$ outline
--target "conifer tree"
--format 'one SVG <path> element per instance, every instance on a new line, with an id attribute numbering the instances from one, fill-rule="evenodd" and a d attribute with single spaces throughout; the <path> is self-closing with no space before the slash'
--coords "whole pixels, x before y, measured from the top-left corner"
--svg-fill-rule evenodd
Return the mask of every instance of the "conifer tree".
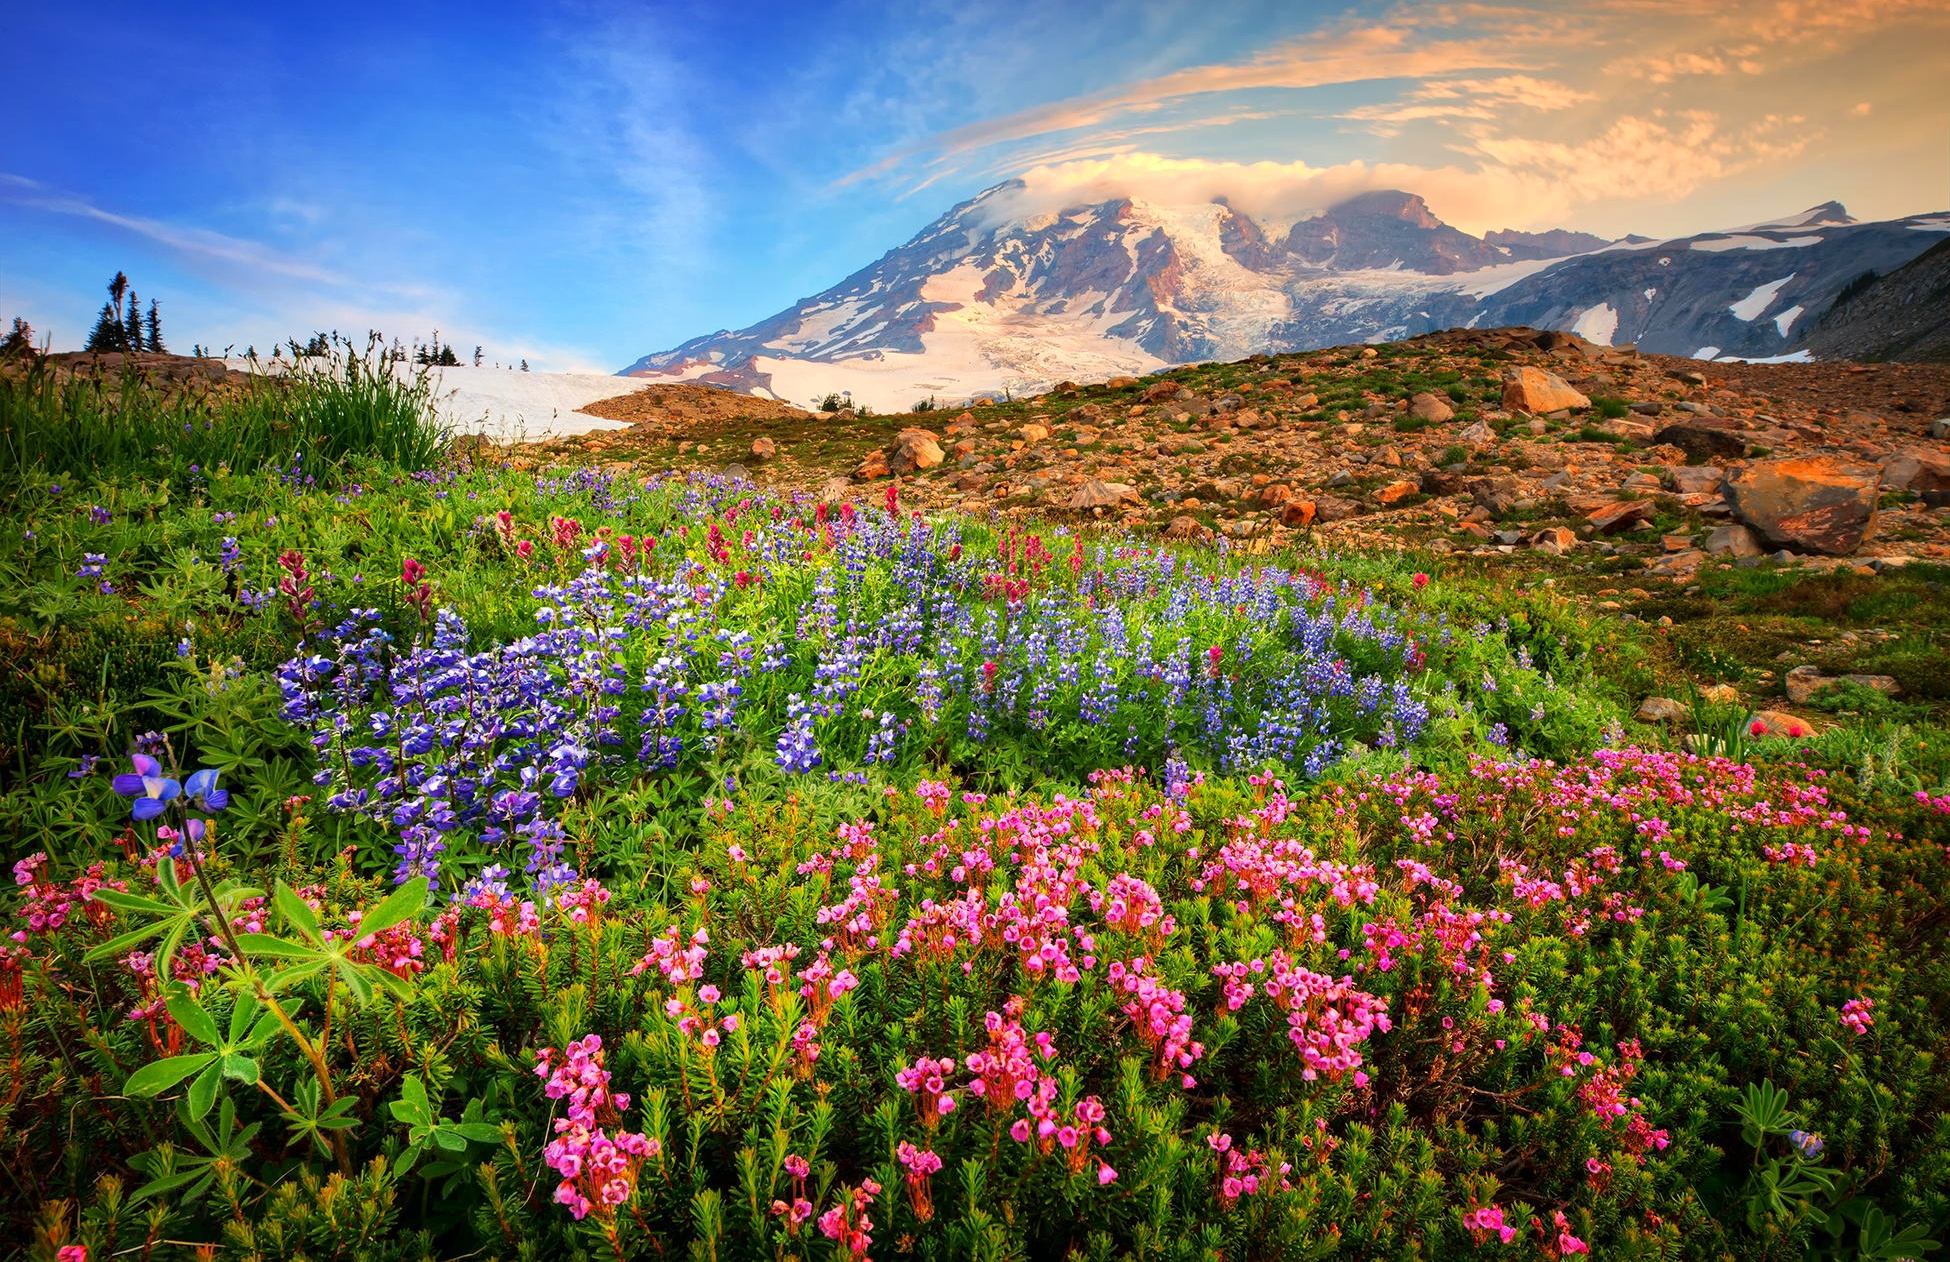
<path id="1" fill-rule="evenodd" d="M 0 358 L 18 354 L 31 354 L 34 350 L 32 328 L 24 318 L 15 315 L 10 331 L 0 340 Z"/>
<path id="2" fill-rule="evenodd" d="M 111 303 L 105 302 L 98 315 L 98 319 L 83 348 L 90 353 L 101 353 L 119 350 L 125 337 L 123 326 Z"/>
<path id="3" fill-rule="evenodd" d="M 141 351 L 144 346 L 144 336 L 138 298 L 131 288 L 124 320 L 124 345 L 122 349 L 129 351 Z"/>
<path id="4" fill-rule="evenodd" d="M 167 353 L 161 335 L 158 305 L 156 300 L 152 299 L 147 310 L 146 321 L 146 349 L 153 353 Z"/>
<path id="5" fill-rule="evenodd" d="M 483 350 L 482 346 L 478 345 L 474 348 L 473 359 L 473 366 L 477 368 L 482 367 L 483 357 Z"/>

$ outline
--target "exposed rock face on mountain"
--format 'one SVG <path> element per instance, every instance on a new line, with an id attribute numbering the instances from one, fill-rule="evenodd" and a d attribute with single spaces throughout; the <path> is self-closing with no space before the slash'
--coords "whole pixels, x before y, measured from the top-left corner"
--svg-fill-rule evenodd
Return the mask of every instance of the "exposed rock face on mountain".
<path id="1" fill-rule="evenodd" d="M 746 329 L 715 333 L 635 362 L 626 375 L 719 385 L 805 404 L 839 391 L 882 411 L 906 408 L 928 396 L 946 401 L 1043 391 L 1058 382 L 1147 373 L 1174 364 L 1405 338 L 1447 327 L 1516 324 L 1576 332 L 1590 341 L 1688 355 L 1776 356 L 1788 351 L 1848 282 L 1868 270 L 1893 271 L 1950 231 L 1950 215 L 1858 225 L 1834 202 L 1779 222 L 1673 240 L 1606 243 L 1581 233 L 1499 231 L 1480 238 L 1443 223 L 1418 195 L 1394 190 L 1372 191 L 1291 223 L 1257 219 L 1221 201 L 1169 207 L 1125 197 L 1050 213 L 1028 213 L 1015 180 L 960 204 L 907 243 L 838 284 Z"/>
<path id="2" fill-rule="evenodd" d="M 1946 238 L 1918 257 L 1886 275 L 1864 277 L 1848 286 L 1822 315 L 1805 340 L 1803 346 L 1819 358 L 1841 358 L 1873 362 L 1950 362 L 1950 238 Z"/>

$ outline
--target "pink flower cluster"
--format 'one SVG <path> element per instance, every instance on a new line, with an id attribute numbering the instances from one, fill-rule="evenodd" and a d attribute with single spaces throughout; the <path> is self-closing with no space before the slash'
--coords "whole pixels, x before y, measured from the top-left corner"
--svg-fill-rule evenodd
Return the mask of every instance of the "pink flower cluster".
<path id="1" fill-rule="evenodd" d="M 1206 1141 L 1218 1159 L 1218 1194 L 1221 1208 L 1229 1212 L 1241 1198 L 1259 1193 L 1266 1184 L 1268 1160 L 1264 1153 L 1256 1149 L 1242 1152 L 1236 1148 L 1233 1137 L 1229 1133 L 1216 1132 L 1207 1136 Z M 1277 1172 L 1280 1190 L 1290 1190 L 1291 1184 L 1285 1176 L 1292 1170 L 1290 1164 L 1282 1162 Z"/>
<path id="2" fill-rule="evenodd" d="M 103 888 L 126 892 L 126 882 L 106 878 L 104 863 L 93 862 L 83 875 L 66 885 L 47 875 L 48 856 L 43 852 L 37 852 L 13 864 L 16 886 L 25 887 L 25 900 L 16 913 L 27 920 L 27 930 L 15 930 L 11 936 L 15 942 L 25 942 L 27 933 L 53 932 L 63 928 L 77 907 L 92 926 L 99 928 L 107 924 L 114 914 L 106 905 L 92 901 L 92 894 Z"/>
<path id="3" fill-rule="evenodd" d="M 864 1259 L 872 1240 L 870 1233 L 874 1225 L 867 1212 L 882 1187 L 869 1177 L 856 1189 L 842 1187 L 836 1204 L 818 1218 L 818 1226 L 822 1234 L 836 1241 L 856 1258 Z"/>
<path id="4" fill-rule="evenodd" d="M 1350 1073 L 1357 1088 L 1368 1084 L 1359 1046 L 1377 1030 L 1385 1033 L 1392 1028 L 1387 999 L 1354 988 L 1351 978 L 1334 979 L 1299 967 L 1282 951 L 1275 951 L 1270 959 L 1213 966 L 1212 972 L 1221 979 L 1228 1009 L 1237 1011 L 1255 993 L 1247 975 L 1272 974 L 1259 985 L 1266 995 L 1288 1011 L 1289 1036 L 1303 1056 L 1302 1078 L 1311 1082 L 1324 1073 L 1330 1082 Z"/>
<path id="5" fill-rule="evenodd" d="M 984 1019 L 990 1042 L 989 1049 L 969 1054 L 965 1060 L 966 1069 L 975 1076 L 968 1089 L 987 1103 L 990 1109 L 1005 1113 L 1011 1110 L 1016 1101 L 1029 1099 L 1035 1091 L 1040 1071 L 1018 1019 L 1026 1004 L 1018 995 L 1005 1004 L 1005 1013 L 990 1011 Z M 1052 1038 L 1046 1031 L 1034 1035 L 1036 1052 L 1046 1061 L 1057 1055 Z"/>
<path id="6" fill-rule="evenodd" d="M 1866 998 L 1855 998 L 1845 1002 L 1840 1015 L 1840 1024 L 1858 1035 L 1866 1034 L 1874 1023 L 1873 1015 L 1874 1000 Z"/>
<path id="7" fill-rule="evenodd" d="M 546 1080 L 545 1094 L 551 1099 L 566 1100 L 566 1117 L 554 1121 L 555 1138 L 545 1147 L 544 1160 L 562 1177 L 553 1196 L 579 1220 L 594 1212 L 605 1219 L 631 1198 L 642 1161 L 661 1153 L 660 1143 L 641 1134 L 617 1130 L 612 1137 L 607 1128 L 618 1126 L 630 1100 L 626 1094 L 609 1092 L 610 1075 L 605 1068 L 601 1037 L 593 1033 L 569 1044 L 564 1054 L 548 1047 L 537 1051 L 536 1075 Z"/>
<path id="8" fill-rule="evenodd" d="M 928 1129 L 934 1128 L 942 1117 L 954 1111 L 956 1103 L 945 1076 L 956 1071 L 957 1063 L 953 1057 L 932 1058 L 922 1055 L 911 1067 L 896 1071 L 896 1084 L 915 1096 L 921 1124 Z"/>
<path id="9" fill-rule="evenodd" d="M 1193 1028 L 1185 994 L 1145 975 L 1149 957 L 1137 957 L 1128 963 L 1113 961 L 1105 974 L 1114 990 L 1121 990 L 1127 997 L 1121 1008 L 1153 1055 L 1154 1074 L 1161 1079 L 1175 1069 L 1182 1073 L 1182 1085 L 1188 1089 L 1197 1084 L 1186 1070 L 1205 1053 L 1203 1045 L 1192 1038 Z"/>
<path id="10" fill-rule="evenodd" d="M 924 1223 L 932 1219 L 933 1213 L 931 1197 L 931 1176 L 942 1168 L 942 1159 L 934 1152 L 917 1148 L 910 1142 L 902 1141 L 897 1148 L 897 1159 L 906 1171 L 903 1177 L 908 1193 L 910 1204 L 917 1218 Z"/>
<path id="11" fill-rule="evenodd" d="M 654 940 L 650 950 L 631 969 L 631 976 L 639 975 L 653 967 L 661 971 L 667 981 L 673 984 L 682 984 L 702 979 L 709 938 L 708 931 L 701 927 L 691 934 L 687 945 L 679 946 L 680 929 L 673 924 Z"/>
<path id="12" fill-rule="evenodd" d="M 1485 1244 L 1494 1235 L 1501 1243 L 1509 1244 L 1517 1237 L 1518 1229 L 1506 1223 L 1505 1212 L 1501 1207 L 1492 1205 L 1479 1207 L 1465 1213 L 1462 1219 L 1463 1226 L 1471 1232 L 1477 1244 Z"/>
<path id="13" fill-rule="evenodd" d="M 782 1199 L 775 1199 L 770 1206 L 771 1216 L 784 1219 L 789 1235 L 796 1235 L 801 1224 L 811 1218 L 815 1206 L 805 1197 L 805 1183 L 810 1173 L 810 1164 L 804 1157 L 794 1154 L 788 1154 L 783 1161 L 784 1168 L 794 1181 L 793 1198 L 790 1203 Z"/>

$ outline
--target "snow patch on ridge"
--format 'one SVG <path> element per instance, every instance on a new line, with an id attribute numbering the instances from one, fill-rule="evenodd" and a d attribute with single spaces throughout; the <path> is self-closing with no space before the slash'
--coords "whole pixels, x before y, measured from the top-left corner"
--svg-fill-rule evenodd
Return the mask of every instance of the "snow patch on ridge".
<path id="1" fill-rule="evenodd" d="M 1728 309 L 1737 319 L 1750 322 L 1760 316 L 1777 298 L 1781 289 L 1795 277 L 1793 273 L 1778 280 L 1757 286 L 1744 297 L 1729 305 Z"/>
<path id="2" fill-rule="evenodd" d="M 1619 312 L 1608 303 L 1600 303 L 1583 311 L 1572 324 L 1571 332 L 1595 344 L 1610 346 L 1619 322 Z"/>
<path id="3" fill-rule="evenodd" d="M 1697 251 L 1720 252 L 1738 249 L 1767 250 L 1805 247 L 1819 244 L 1825 239 L 1820 236 L 1805 236 L 1782 239 L 1744 234 L 1727 237 L 1693 241 L 1690 248 Z"/>

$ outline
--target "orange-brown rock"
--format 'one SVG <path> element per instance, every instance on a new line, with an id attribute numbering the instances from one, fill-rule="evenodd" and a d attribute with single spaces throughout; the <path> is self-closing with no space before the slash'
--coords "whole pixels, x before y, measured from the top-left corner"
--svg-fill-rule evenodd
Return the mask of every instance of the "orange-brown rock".
<path id="1" fill-rule="evenodd" d="M 1541 415 L 1562 410 L 1589 407 L 1589 399 L 1556 374 L 1532 367 L 1521 367 L 1508 370 L 1504 376 L 1502 404 L 1505 409 Z"/>
<path id="2" fill-rule="evenodd" d="M 1731 474 L 1723 491 L 1736 517 L 1770 545 L 1839 556 L 1851 553 L 1875 532 L 1881 470 L 1845 464 L 1830 457 L 1761 460 Z"/>

